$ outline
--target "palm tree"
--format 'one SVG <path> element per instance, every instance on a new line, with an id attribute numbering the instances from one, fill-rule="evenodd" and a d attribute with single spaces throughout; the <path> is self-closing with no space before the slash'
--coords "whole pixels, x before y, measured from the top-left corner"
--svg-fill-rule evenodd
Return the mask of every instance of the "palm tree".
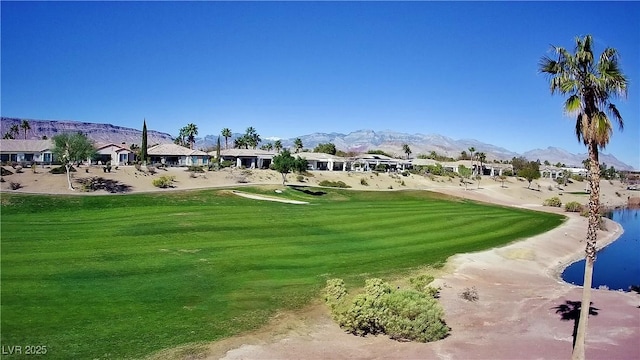
<path id="1" fill-rule="evenodd" d="M 246 129 L 245 135 L 248 145 L 255 149 L 261 141 L 261 139 L 255 128 L 251 127 L 250 127 Z"/>
<path id="2" fill-rule="evenodd" d="M 295 154 L 296 153 L 297 153 L 303 148 L 303 144 L 301 139 L 300 138 L 296 138 L 294 141 Z"/>
<path id="3" fill-rule="evenodd" d="M 470 153 L 471 165 L 472 173 L 475 174 L 476 172 L 474 167 L 473 158 L 474 153 L 476 149 L 473 147 L 468 148 L 468 149 Z"/>
<path id="4" fill-rule="evenodd" d="M 13 138 L 19 134 L 20 130 L 20 126 L 16 124 L 15 124 L 11 126 L 9 131 Z"/>
<path id="5" fill-rule="evenodd" d="M 589 34 L 582 38 L 576 37 L 574 54 L 562 47 L 552 46 L 555 58 L 543 56 L 539 63 L 539 71 L 549 75 L 551 94 L 569 95 L 564 104 L 564 111 L 569 114 L 577 115 L 575 129 L 578 141 L 582 141 L 587 148 L 589 156 L 589 176 L 590 196 L 587 234 L 586 238 L 584 283 L 583 287 L 582 304 L 590 304 L 593 267 L 596 256 L 596 243 L 599 220 L 599 149 L 604 149 L 613 133 L 610 115 L 618 124 L 621 131 L 624 125 L 622 117 L 614 104 L 609 101 L 612 97 L 625 97 L 627 93 L 627 79 L 619 67 L 617 49 L 606 47 L 596 62 L 592 50 L 593 40 Z M 572 359 L 584 359 L 585 340 L 588 317 L 588 306 L 582 306 Z"/>
<path id="6" fill-rule="evenodd" d="M 221 132 L 221 134 L 225 139 L 225 149 L 228 149 L 228 139 L 232 137 L 232 133 L 230 129 L 228 128 L 223 128 Z"/>
<path id="7" fill-rule="evenodd" d="M 195 136 L 198 135 L 198 129 L 196 125 L 192 123 L 190 123 L 186 125 L 185 130 L 185 135 L 187 139 L 187 141 L 191 149 L 194 149 L 195 141 Z"/>
<path id="8" fill-rule="evenodd" d="M 477 155 L 477 157 L 479 161 L 480 165 L 479 170 L 480 168 L 480 173 L 482 173 L 483 165 L 486 161 L 486 154 L 483 152 L 478 152 Z"/>
<path id="9" fill-rule="evenodd" d="M 23 129 L 24 133 L 24 138 L 26 141 L 27 137 L 27 131 L 31 129 L 29 122 L 26 120 L 22 120 L 20 127 L 21 128 Z"/>
<path id="10" fill-rule="evenodd" d="M 403 152 L 407 155 L 407 159 L 409 159 L 409 156 L 412 152 L 408 144 L 403 144 L 402 146 Z"/>
<path id="11" fill-rule="evenodd" d="M 282 149 L 283 147 L 282 143 L 280 139 L 279 139 L 275 141 L 274 145 L 275 151 L 279 153 Z"/>

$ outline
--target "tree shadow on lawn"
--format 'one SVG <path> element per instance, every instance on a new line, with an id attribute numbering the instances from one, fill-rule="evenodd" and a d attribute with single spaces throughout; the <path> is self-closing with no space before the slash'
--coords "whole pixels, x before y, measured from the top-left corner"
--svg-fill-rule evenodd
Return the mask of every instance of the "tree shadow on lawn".
<path id="1" fill-rule="evenodd" d="M 321 196 L 326 194 L 326 192 L 322 191 L 314 191 L 307 189 L 309 188 L 305 186 L 293 185 L 288 185 L 291 189 L 302 192 L 309 195 L 316 196 Z"/>
<path id="2" fill-rule="evenodd" d="M 553 308 L 556 310 L 556 314 L 561 314 L 561 321 L 573 321 L 574 323 L 572 336 L 573 338 L 572 347 L 575 347 L 575 344 L 580 315 L 581 307 L 581 301 L 574 301 L 566 300 L 564 304 L 559 305 Z M 594 316 L 598 315 L 598 311 L 601 310 L 590 305 L 589 310 L 589 314 Z M 592 305 L 593 301 L 589 304 Z"/>
<path id="3" fill-rule="evenodd" d="M 126 193 L 131 191 L 131 186 L 121 183 L 118 181 L 110 179 L 106 179 L 101 177 L 91 177 L 87 178 L 77 179 L 76 182 L 81 185 L 83 191 L 91 192 L 99 190 L 104 190 L 110 193 Z"/>

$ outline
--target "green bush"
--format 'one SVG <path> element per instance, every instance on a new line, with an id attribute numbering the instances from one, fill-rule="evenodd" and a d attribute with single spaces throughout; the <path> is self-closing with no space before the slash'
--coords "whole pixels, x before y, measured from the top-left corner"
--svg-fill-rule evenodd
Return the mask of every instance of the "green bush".
<path id="1" fill-rule="evenodd" d="M 565 211 L 568 212 L 581 212 L 582 210 L 582 205 L 579 203 L 574 201 L 566 203 L 565 206 Z"/>
<path id="2" fill-rule="evenodd" d="M 191 172 L 200 173 L 204 173 L 204 171 L 205 171 L 203 166 L 189 166 L 187 169 L 187 171 Z"/>
<path id="3" fill-rule="evenodd" d="M 559 197 L 554 197 L 544 200 L 543 205 L 543 206 L 560 207 L 562 206 L 562 202 Z"/>
<path id="4" fill-rule="evenodd" d="M 60 166 L 58 167 L 52 168 L 49 172 L 52 174 L 66 174 L 66 167 L 64 166 Z M 73 166 L 70 168 L 70 172 L 76 172 L 76 170 Z"/>
<path id="5" fill-rule="evenodd" d="M 412 287 L 417 291 L 423 292 L 434 279 L 434 277 L 430 275 L 419 275 L 419 276 L 412 278 L 408 279 Z"/>
<path id="6" fill-rule="evenodd" d="M 345 301 L 347 294 L 344 283 L 341 279 L 333 279 L 328 281 L 325 290 L 325 300 L 331 308 L 333 317 L 344 330 L 353 334 L 363 336 L 369 334 L 386 334 L 395 340 L 412 340 L 424 342 L 432 341 L 445 338 L 450 330 L 443 320 L 444 310 L 434 297 L 424 292 L 413 290 L 395 290 L 387 283 L 379 279 L 375 278 L 365 281 L 365 292 L 356 296 L 351 303 Z M 418 283 L 423 284 L 430 281 L 428 276 L 415 278 Z"/>
<path id="7" fill-rule="evenodd" d="M 304 182 L 304 176 L 302 175 L 297 175 L 296 178 L 297 181 L 300 182 Z"/>
<path id="8" fill-rule="evenodd" d="M 220 166 L 223 168 L 231 167 L 234 163 L 233 161 L 228 160 L 224 160 L 220 162 Z"/>
<path id="9" fill-rule="evenodd" d="M 385 299 L 386 310 L 385 308 L 384 332 L 391 338 L 397 340 L 409 340 L 423 342 L 435 341 L 446 337 L 450 329 L 443 320 L 444 315 L 444 311 L 435 298 L 427 296 L 423 293 L 412 290 L 404 290 L 402 291 L 396 291 L 388 295 Z"/>
<path id="10" fill-rule="evenodd" d="M 318 183 L 320 184 L 318 185 L 328 187 L 344 188 L 348 188 L 352 187 L 348 185 L 342 181 L 334 181 L 324 180 Z"/>
<path id="11" fill-rule="evenodd" d="M 167 188 L 172 186 L 175 179 L 175 177 L 173 176 L 162 176 L 158 178 L 153 180 L 152 183 L 155 187 L 163 188 Z"/>
<path id="12" fill-rule="evenodd" d="M 366 179 L 365 178 L 361 178 L 360 183 L 360 184 L 364 186 L 368 186 L 368 183 Z"/>

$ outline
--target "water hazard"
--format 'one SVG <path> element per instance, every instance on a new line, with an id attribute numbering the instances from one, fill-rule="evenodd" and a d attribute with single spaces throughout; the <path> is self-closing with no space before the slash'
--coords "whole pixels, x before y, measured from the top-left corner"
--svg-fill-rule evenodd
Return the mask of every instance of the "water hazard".
<path id="1" fill-rule="evenodd" d="M 596 261 L 594 265 L 593 282 L 592 288 L 607 287 L 613 290 L 622 289 L 628 291 L 632 285 L 640 286 L 640 209 L 623 209 L 612 212 L 609 217 L 623 226 L 625 232 L 611 244 L 598 252 Z M 568 266 L 562 274 L 562 280 L 577 285 L 583 285 L 584 267 L 584 259 Z"/>

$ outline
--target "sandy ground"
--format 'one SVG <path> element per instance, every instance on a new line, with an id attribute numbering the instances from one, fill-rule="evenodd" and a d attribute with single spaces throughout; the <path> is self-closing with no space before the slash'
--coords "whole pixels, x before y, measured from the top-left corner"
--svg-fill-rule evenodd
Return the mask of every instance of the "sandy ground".
<path id="1" fill-rule="evenodd" d="M 558 307 L 580 301 L 582 289 L 559 280 L 559 274 L 565 266 L 583 256 L 586 219 L 575 214 L 569 214 L 566 223 L 552 231 L 499 248 L 477 253 L 457 255 L 449 259 L 442 274 L 435 283 L 442 287 L 440 300 L 445 309 L 447 324 L 452 328 L 451 335 L 443 340 L 429 344 L 396 342 L 384 336 L 357 337 L 345 333 L 331 321 L 327 310 L 319 301 L 300 311 L 279 313 L 263 329 L 208 344 L 194 344 L 157 353 L 155 358 L 260 359 L 544 359 L 570 358 L 574 320 L 563 321 Z M 558 195 L 563 202 L 574 201 L 587 204 L 587 195 L 569 193 L 584 191 L 584 183 L 571 184 L 560 191 L 550 179 L 535 180 L 529 190 L 526 182 L 511 179 L 504 185 L 487 177 L 468 185 L 468 191 L 458 181 L 440 177 L 433 180 L 417 175 L 406 177 L 384 174 L 324 172 L 314 172 L 299 183 L 294 174 L 287 177 L 291 183 L 314 185 L 323 180 L 341 180 L 357 189 L 376 190 L 419 189 L 431 190 L 476 200 L 546 211 L 563 212 L 559 209 L 540 206 L 543 200 Z M 598 314 L 589 318 L 586 356 L 590 359 L 640 359 L 640 295 L 604 290 L 593 290 L 592 300 Z M 74 174 L 75 179 L 93 176 L 103 177 L 129 186 L 131 192 L 173 191 L 155 188 L 151 183 L 153 178 L 163 175 L 175 176 L 175 190 L 258 184 L 281 185 L 281 174 L 266 170 L 225 170 L 192 175 L 183 169 L 172 168 L 154 175 L 138 171 L 132 167 L 123 167 L 106 174 L 99 167 L 90 167 L 87 172 L 84 167 Z M 88 194 L 83 192 L 68 190 L 65 176 L 47 174 L 48 169 L 38 168 L 35 174 L 29 169 L 23 173 L 6 176 L 1 188 L 3 193 L 9 192 L 9 182 L 19 182 L 23 187 L 16 192 L 68 194 Z M 601 199 L 606 206 L 624 206 L 628 198 L 640 196 L 639 192 L 626 190 L 619 182 L 603 181 Z M 599 234 L 599 246 L 604 246 L 617 238 L 623 231 L 617 224 L 607 221 L 607 230 Z M 460 293 L 471 286 L 477 289 L 479 301 L 471 302 L 461 299 Z M 363 177 L 368 185 L 360 185 Z M 107 194 L 103 190 L 91 194 Z"/>

